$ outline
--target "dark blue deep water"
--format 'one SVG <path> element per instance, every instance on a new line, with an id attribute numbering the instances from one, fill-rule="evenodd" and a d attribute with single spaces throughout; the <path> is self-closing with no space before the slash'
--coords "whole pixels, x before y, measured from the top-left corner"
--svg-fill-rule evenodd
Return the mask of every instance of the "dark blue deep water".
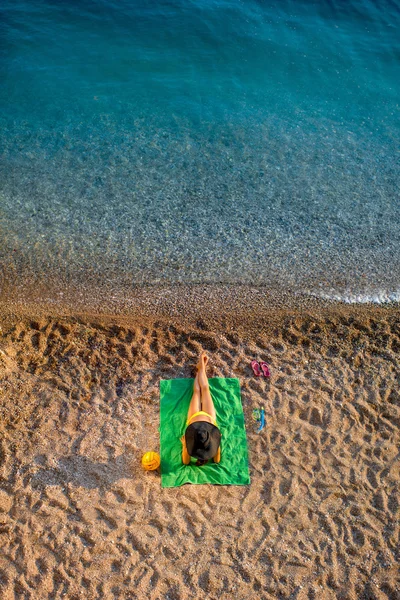
<path id="1" fill-rule="evenodd" d="M 33 284 L 62 289 L 71 286 L 96 286 L 107 280 L 117 291 L 144 284 L 205 283 L 251 284 L 352 300 L 400 298 L 400 3 L 396 0 L 257 0 L 3 0 L 0 5 L 0 251 L 3 290 Z"/>

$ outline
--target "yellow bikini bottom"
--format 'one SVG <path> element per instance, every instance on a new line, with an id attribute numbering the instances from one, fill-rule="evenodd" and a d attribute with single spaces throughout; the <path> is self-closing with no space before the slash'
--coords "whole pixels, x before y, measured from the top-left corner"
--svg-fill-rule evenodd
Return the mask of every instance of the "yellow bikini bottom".
<path id="1" fill-rule="evenodd" d="M 199 411 L 195 413 L 187 420 L 186 425 L 187 427 L 195 417 L 202 415 L 209 417 L 214 425 L 217 426 L 216 420 L 208 413 L 204 411 Z"/>

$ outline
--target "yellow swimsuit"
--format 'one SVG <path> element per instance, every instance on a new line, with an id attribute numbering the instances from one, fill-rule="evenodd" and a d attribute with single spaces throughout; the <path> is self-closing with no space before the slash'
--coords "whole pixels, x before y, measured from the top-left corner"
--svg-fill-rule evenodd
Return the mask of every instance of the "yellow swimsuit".
<path id="1" fill-rule="evenodd" d="M 202 415 L 209 417 L 214 425 L 217 426 L 216 420 L 208 413 L 204 411 L 199 411 L 195 413 L 187 420 L 186 425 L 187 427 L 195 417 Z"/>

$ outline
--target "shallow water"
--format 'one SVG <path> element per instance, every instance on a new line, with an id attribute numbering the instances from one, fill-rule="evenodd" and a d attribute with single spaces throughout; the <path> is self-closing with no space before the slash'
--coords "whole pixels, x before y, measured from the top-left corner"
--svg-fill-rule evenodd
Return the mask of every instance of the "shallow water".
<path id="1" fill-rule="evenodd" d="M 9 286 L 32 280 L 42 285 L 56 281 L 61 287 L 96 285 L 106 280 L 122 290 L 136 285 L 178 282 L 247 283 L 356 301 L 400 299 L 400 219 L 399 215 L 400 135 L 400 4 L 391 1 L 309 2 L 204 1 L 34 2 L 5 0 L 0 6 L 0 212 L 2 276 Z"/>

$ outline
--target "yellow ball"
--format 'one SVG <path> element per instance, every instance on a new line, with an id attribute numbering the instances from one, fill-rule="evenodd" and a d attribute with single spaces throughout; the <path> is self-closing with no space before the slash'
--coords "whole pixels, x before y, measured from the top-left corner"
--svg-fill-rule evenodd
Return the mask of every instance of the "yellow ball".
<path id="1" fill-rule="evenodd" d="M 160 457 L 158 453 L 150 451 L 145 453 L 142 458 L 142 465 L 144 469 L 149 471 L 154 470 L 156 470 L 160 465 Z"/>

